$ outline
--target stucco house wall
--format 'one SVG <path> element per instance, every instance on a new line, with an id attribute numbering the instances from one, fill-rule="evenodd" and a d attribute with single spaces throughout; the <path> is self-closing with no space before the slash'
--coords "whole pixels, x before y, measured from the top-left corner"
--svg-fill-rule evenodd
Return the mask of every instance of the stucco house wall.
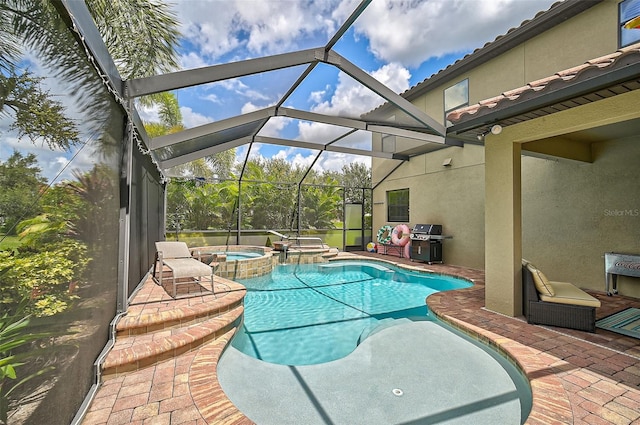
<path id="1" fill-rule="evenodd" d="M 634 213 L 640 208 L 640 187 L 637 183 L 637 171 L 640 167 L 640 136 L 591 144 L 595 162 L 587 163 L 522 156 L 522 198 L 523 256 L 538 264 L 554 280 L 568 280 L 588 288 L 604 290 L 604 251 L 640 253 L 640 216 Z M 386 191 L 410 188 L 410 225 L 421 223 L 443 224 L 444 232 L 455 237 L 444 242 L 444 262 L 484 269 L 484 147 L 466 143 L 463 147 L 451 147 L 412 158 L 387 177 L 374 191 L 373 232 L 387 222 Z M 462 75 L 455 76 L 412 101 L 436 120 L 444 122 L 443 89 L 469 77 L 469 100 L 472 104 L 580 64 L 590 59 L 613 52 L 618 48 L 617 31 L 618 1 L 605 1 L 525 42 Z M 637 279 L 620 278 L 620 292 L 640 297 L 640 286 Z M 385 160 L 373 159 L 373 182 L 381 180 L 392 167 Z M 442 166 L 444 158 L 451 158 L 451 166 Z"/>
<path id="2" fill-rule="evenodd" d="M 522 157 L 522 198 L 523 256 L 544 269 L 552 280 L 575 282 L 581 286 L 604 291 L 604 252 L 640 253 L 640 187 L 638 175 L 640 168 L 640 136 L 591 144 L 596 161 L 590 164 L 529 157 Z M 618 284 L 620 293 L 640 298 L 640 282 L 638 278 L 619 277 Z"/>

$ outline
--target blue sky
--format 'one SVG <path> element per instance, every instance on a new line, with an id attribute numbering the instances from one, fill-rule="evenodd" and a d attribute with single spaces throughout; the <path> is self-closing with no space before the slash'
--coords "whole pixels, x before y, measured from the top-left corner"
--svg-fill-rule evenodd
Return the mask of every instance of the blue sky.
<path id="1" fill-rule="evenodd" d="M 373 0 L 335 47 L 335 51 L 400 94 L 469 53 L 553 5 L 553 0 Z M 181 0 L 176 3 L 176 11 L 182 24 L 183 41 L 180 50 L 181 66 L 186 69 L 324 46 L 355 8 L 359 1 L 324 0 L 318 1 L 274 0 Z M 185 124 L 190 127 L 266 107 L 276 103 L 307 66 L 303 66 L 208 86 L 177 91 Z M 332 115 L 357 116 L 380 105 L 383 100 L 330 65 L 319 65 L 284 105 L 289 107 Z M 261 134 L 296 139 L 325 141 L 336 135 L 338 129 L 319 124 L 292 120 L 273 119 Z M 279 146 L 262 145 L 252 148 L 252 154 L 267 157 L 276 155 L 304 166 L 312 162 L 318 152 Z M 324 153 L 316 165 L 317 169 L 341 168 L 342 164 L 352 161 L 370 162 L 368 157 Z M 238 160 L 246 154 L 245 148 L 237 148 Z M 370 135 L 364 134 L 359 137 L 370 139 Z M 366 144 L 364 139 L 353 143 Z"/>
<path id="2" fill-rule="evenodd" d="M 335 47 L 335 51 L 398 93 L 402 93 L 455 61 L 550 7 L 554 0 L 373 0 Z M 349 0 L 173 0 L 174 11 L 181 23 L 182 38 L 179 50 L 179 60 L 182 70 L 324 46 L 360 2 Z M 307 66 L 303 66 L 176 91 L 186 127 L 193 127 L 270 106 L 278 101 Z M 329 115 L 356 116 L 380 105 L 383 100 L 330 65 L 319 65 L 291 97 L 285 102 L 285 106 Z M 0 117 L 0 161 L 6 160 L 14 148 L 37 153 L 43 173 L 49 180 L 64 167 L 74 153 L 52 152 L 37 144 L 18 140 L 8 129 L 10 117 Z M 269 136 L 321 142 L 336 136 L 338 129 L 321 124 L 274 118 L 260 134 Z M 279 146 L 260 145 L 252 148 L 252 155 L 284 158 L 302 166 L 309 165 L 318 152 Z M 339 169 L 346 163 L 354 161 L 369 163 L 368 157 L 324 153 L 316 165 L 317 170 Z M 89 169 L 93 161 L 88 153 L 81 152 L 60 178 L 69 178 L 71 169 Z M 140 110 L 143 120 L 157 120 L 157 112 L 152 108 Z M 366 133 L 352 138 L 351 143 L 366 144 L 370 138 Z M 243 159 L 247 148 L 236 149 L 238 160 Z M 37 70 L 37 60 L 32 59 Z"/>

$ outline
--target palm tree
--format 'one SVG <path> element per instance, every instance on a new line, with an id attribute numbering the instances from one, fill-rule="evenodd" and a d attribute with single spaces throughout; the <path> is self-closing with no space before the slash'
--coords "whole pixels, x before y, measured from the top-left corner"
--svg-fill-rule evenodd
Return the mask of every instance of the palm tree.
<path id="1" fill-rule="evenodd" d="M 79 60 L 77 44 L 65 26 L 60 24 L 60 17 L 56 8 L 63 7 L 60 2 L 39 0 L 3 0 L 0 4 L 0 101 L 0 115 L 8 113 L 6 107 L 12 108 L 18 119 L 13 125 L 25 135 L 37 137 L 48 132 L 59 137 L 53 137 L 50 133 L 47 142 L 51 147 L 67 148 L 78 142 L 75 123 L 67 117 L 60 103 L 51 100 L 47 91 L 40 88 L 40 81 L 29 76 L 29 70 L 18 71 L 18 65 L 23 58 L 20 45 L 33 50 L 53 75 L 74 85 L 68 89 L 70 95 L 82 94 L 78 98 L 86 103 L 84 110 L 96 117 L 104 113 L 107 100 L 88 60 Z M 124 79 L 143 77 L 177 69 L 178 22 L 167 3 L 154 0 L 87 0 L 87 5 L 121 74 Z M 50 113 L 43 116 L 42 105 L 49 105 Z M 42 130 L 34 131 L 34 123 L 39 130 L 44 117 L 47 123 Z M 23 89 L 21 97 L 15 92 Z M 25 93 L 25 82 L 29 83 Z"/>
<path id="2" fill-rule="evenodd" d="M 168 2 L 159 0 L 86 0 L 87 6 L 115 62 L 121 76 L 126 80 L 134 78 L 146 77 L 175 70 L 178 66 L 176 49 L 178 44 L 180 34 L 178 30 L 179 23 Z"/>

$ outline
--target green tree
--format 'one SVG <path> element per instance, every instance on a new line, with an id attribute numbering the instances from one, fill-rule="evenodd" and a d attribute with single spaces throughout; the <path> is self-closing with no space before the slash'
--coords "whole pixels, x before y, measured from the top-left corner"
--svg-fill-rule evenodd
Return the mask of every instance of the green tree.
<path id="1" fill-rule="evenodd" d="M 24 255 L 13 255 L 5 251 L 0 251 L 0 306 L 3 311 L 13 311 L 22 299 L 29 300 L 27 311 L 37 316 L 50 316 L 67 310 L 73 300 L 77 299 L 76 291 L 79 285 L 89 260 L 86 255 L 86 246 L 80 242 L 72 239 L 66 239 L 59 243 L 45 245 L 40 251 L 29 252 Z M 25 223 L 25 230 L 33 234 L 43 228 L 49 233 L 51 223 L 47 223 L 47 217 L 42 217 L 36 222 L 32 220 Z M 36 225 L 39 229 L 29 229 Z"/>
<path id="2" fill-rule="evenodd" d="M 104 165 L 98 164 L 88 172 L 73 171 L 74 181 L 67 182 L 50 190 L 43 199 L 43 210 L 51 212 L 62 212 L 69 222 L 77 238 L 89 245 L 91 253 L 98 253 L 114 246 L 114 240 L 109 234 L 110 229 L 117 228 L 117 215 L 110 213 L 116 201 L 115 197 L 117 181 L 117 176 L 113 170 Z"/>
<path id="3" fill-rule="evenodd" d="M 335 222 L 341 218 L 342 204 L 342 191 L 335 179 L 330 176 L 322 176 L 322 185 L 311 185 L 302 187 L 302 201 L 301 228 L 310 229 L 330 229 L 335 228 Z"/>
<path id="4" fill-rule="evenodd" d="M 360 162 L 349 162 L 343 166 L 341 171 L 342 175 L 341 183 L 346 187 L 363 188 L 371 188 L 372 183 L 371 176 L 371 168 L 368 166 Z"/>
<path id="5" fill-rule="evenodd" d="M 62 103 L 54 100 L 49 92 L 42 89 L 41 82 L 45 79 L 36 77 L 28 70 L 18 76 L 12 69 L 10 75 L 6 76 L 0 73 L 0 115 L 15 116 L 10 128 L 18 131 L 18 137 L 28 136 L 34 143 L 40 139 L 52 149 L 57 147 L 67 150 L 73 145 L 79 142 L 79 134 L 74 122 L 66 117 Z"/>
<path id="6" fill-rule="evenodd" d="M 44 87 L 45 78 L 36 77 L 28 70 L 21 69 L 18 65 L 23 61 L 26 49 L 34 53 L 42 59 L 41 63 L 53 71 L 53 76 L 65 76 L 80 85 L 86 81 L 90 66 L 88 62 L 79 61 L 72 39 L 64 27 L 59 25 L 59 16 L 51 2 L 35 0 L 3 0 L 0 4 L 0 50 L 2 56 L 0 66 L 0 114 L 14 118 L 12 128 L 18 130 L 20 136 L 26 135 L 33 141 L 41 139 L 50 147 L 57 147 L 67 149 L 78 142 L 78 133 L 76 125 L 60 102 L 52 99 L 52 95 Z M 85 90 L 85 99 L 95 98 Z"/>
<path id="7" fill-rule="evenodd" d="M 212 171 L 214 176 L 223 180 L 233 178 L 233 172 L 236 155 L 235 147 L 222 152 L 217 153 L 213 155 L 206 156 L 205 160 Z"/>
<path id="8" fill-rule="evenodd" d="M 36 155 L 30 154 L 24 156 L 15 150 L 5 163 L 0 163 L 0 186 L 2 190 L 0 194 L 0 229 L 9 234 L 15 234 L 16 226 L 19 221 L 38 215 L 41 210 L 37 201 L 47 181 L 40 174 L 41 170 L 37 165 Z"/>
<path id="9" fill-rule="evenodd" d="M 341 171 L 336 176 L 345 188 L 345 196 L 346 202 L 353 203 L 362 202 L 365 216 L 370 217 L 372 212 L 371 191 L 367 190 L 363 191 L 363 188 L 369 189 L 372 187 L 371 168 L 363 163 L 357 162 L 350 162 L 342 167 Z"/>
<path id="10" fill-rule="evenodd" d="M 178 66 L 177 59 L 177 48 L 179 41 L 179 23 L 170 3 L 160 0 L 86 0 L 86 4 L 121 75 L 124 80 L 151 76 L 175 70 Z"/>
<path id="11" fill-rule="evenodd" d="M 231 149 L 217 154 L 195 160 L 172 168 L 168 174 L 188 178 L 199 178 L 195 180 L 183 180 L 179 178 L 173 179 L 167 186 L 167 210 L 169 225 L 174 226 L 180 225 L 181 229 L 201 229 L 214 228 L 218 229 L 228 227 L 227 223 L 233 211 L 229 212 L 229 196 L 233 196 L 233 203 L 237 197 L 237 184 L 235 189 L 230 188 L 228 184 L 217 187 L 208 183 L 216 179 L 226 179 L 233 176 L 232 168 L 235 157 L 235 150 Z M 145 129 L 150 137 L 158 137 L 184 130 L 183 122 L 176 95 L 166 91 L 155 98 L 159 109 L 160 122 L 144 122 Z M 229 195 L 230 191 L 235 191 L 235 195 Z"/>
<path id="12" fill-rule="evenodd" d="M 22 243 L 15 252 L 0 251 L 0 304 L 4 310 L 11 311 L 24 299 L 29 300 L 26 311 L 37 316 L 50 316 L 67 310 L 77 297 L 76 289 L 85 281 L 84 273 L 89 262 L 87 245 L 79 239 L 85 236 L 82 222 L 87 219 L 94 226 L 105 219 L 99 211 L 95 211 L 91 200 L 69 187 L 69 183 L 62 183 L 52 187 L 41 195 L 39 202 L 41 214 L 21 221 L 16 227 Z M 100 195 L 95 195 L 96 200 Z"/>
<path id="13" fill-rule="evenodd" d="M 296 225 L 294 221 L 297 211 L 297 184 L 305 170 L 296 169 L 283 159 L 272 158 L 268 160 L 254 159 L 247 161 L 242 187 L 243 201 L 243 226 L 254 229 L 286 229 Z"/>
<path id="14" fill-rule="evenodd" d="M 0 80 L 0 115 L 9 115 L 9 108 L 16 117 L 12 127 L 19 131 L 20 136 L 26 135 L 33 139 L 40 137 L 51 147 L 67 149 L 78 141 L 78 133 L 75 123 L 68 117 L 61 103 L 51 99 L 50 93 L 42 87 L 43 78 L 35 78 L 28 70 L 20 73 L 15 70 L 22 58 L 23 46 L 34 50 L 41 59 L 43 64 L 53 70 L 53 75 L 75 83 L 67 95 L 82 94 L 78 100 L 88 103 L 84 109 L 89 114 L 98 115 L 104 111 L 102 88 L 92 80 L 95 76 L 89 61 L 79 60 L 76 44 L 65 26 L 61 25 L 57 9 L 62 7 L 60 2 L 40 0 L 3 0 L 0 4 L 0 38 Z M 86 0 L 87 5 L 122 77 L 126 79 L 145 77 L 177 69 L 178 22 L 167 3 L 154 0 Z"/>
<path id="15" fill-rule="evenodd" d="M 29 375 L 19 377 L 17 371 L 27 364 L 28 360 L 36 354 L 44 353 L 45 349 L 39 348 L 35 343 L 44 338 L 49 338 L 55 335 L 49 332 L 35 334 L 29 326 L 31 318 L 23 310 L 24 302 L 15 314 L 4 310 L 0 319 L 0 424 L 8 424 L 8 414 L 10 407 L 10 396 L 16 389 L 30 380 L 46 373 L 53 369 L 52 365 L 34 370 L 32 366 Z"/>
<path id="16" fill-rule="evenodd" d="M 145 129 L 150 137 L 157 137 L 175 133 L 184 130 L 184 127 L 182 123 L 182 115 L 179 107 L 178 100 L 175 94 L 170 92 L 163 92 L 154 96 L 154 103 L 159 107 L 159 122 L 144 122 Z"/>
<path id="17" fill-rule="evenodd" d="M 235 149 L 230 149 L 225 151 L 204 157 L 172 168 L 168 174 L 176 176 L 187 177 L 194 177 L 208 179 L 228 179 L 232 175 L 235 158 Z M 153 96 L 153 103 L 158 106 L 159 122 L 144 122 L 145 129 L 148 135 L 153 138 L 175 133 L 179 132 L 185 129 L 182 120 L 182 116 L 176 95 L 170 92 L 163 92 Z"/>

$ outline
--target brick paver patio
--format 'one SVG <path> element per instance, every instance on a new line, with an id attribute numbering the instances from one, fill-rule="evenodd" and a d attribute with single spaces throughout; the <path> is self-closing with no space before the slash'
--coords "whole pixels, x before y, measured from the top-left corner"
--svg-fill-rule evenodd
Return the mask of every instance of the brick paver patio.
<path id="1" fill-rule="evenodd" d="M 436 293 L 426 300 L 430 310 L 441 318 L 506 353 L 524 370 L 531 383 L 533 395 L 533 407 L 527 424 L 640 424 L 640 340 L 597 329 L 595 334 L 558 328 L 530 325 L 522 318 L 507 317 L 484 309 L 484 275 L 482 271 L 448 265 L 412 263 L 407 259 L 370 253 L 358 253 L 363 255 L 472 279 L 475 285 L 464 290 Z M 83 425 L 147 424 L 252 424 L 226 397 L 217 381 L 216 367 L 219 356 L 234 333 L 233 328 L 192 350 L 142 369 L 108 377 L 103 383 L 84 420 Z M 206 296 L 173 301 L 162 288 L 149 281 L 137 295 L 130 310 L 130 314 L 149 313 L 154 309 L 160 314 L 185 308 L 198 309 L 199 304 L 212 302 Z M 640 307 L 640 300 L 621 296 L 608 297 L 604 292 L 588 291 L 603 302 L 596 315 L 600 318 L 627 307 Z M 238 290 L 237 285 L 219 287 L 218 304 L 226 297 Z"/>

